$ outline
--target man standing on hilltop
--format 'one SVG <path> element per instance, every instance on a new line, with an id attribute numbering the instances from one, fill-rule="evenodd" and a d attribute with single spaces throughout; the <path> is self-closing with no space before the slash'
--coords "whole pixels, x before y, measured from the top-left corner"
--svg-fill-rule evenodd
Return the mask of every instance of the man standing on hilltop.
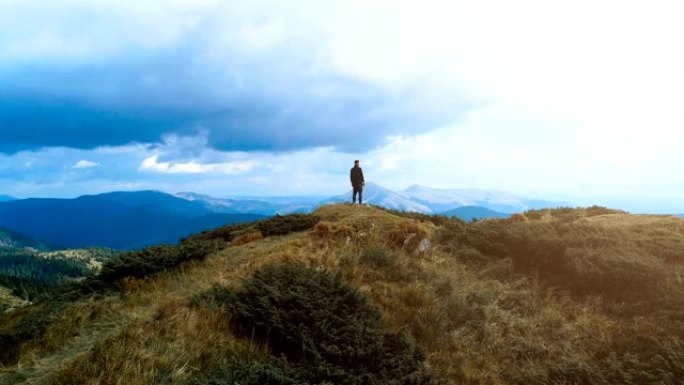
<path id="1" fill-rule="evenodd" d="M 356 197 L 358 192 L 359 204 L 362 204 L 362 192 L 364 183 L 365 183 L 362 169 L 359 166 L 359 160 L 354 160 L 354 167 L 350 171 L 350 178 L 353 190 L 353 203 L 356 203 Z"/>

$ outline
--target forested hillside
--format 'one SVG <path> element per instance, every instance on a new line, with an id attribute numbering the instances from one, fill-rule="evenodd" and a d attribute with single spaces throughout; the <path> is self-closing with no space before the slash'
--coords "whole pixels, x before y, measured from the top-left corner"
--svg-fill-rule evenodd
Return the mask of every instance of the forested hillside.
<path id="1" fill-rule="evenodd" d="M 11 232 L 6 230 L 0 230 L 0 287 L 6 288 L 5 295 L 0 296 L 0 308 L 4 309 L 12 304 L 17 305 L 17 298 L 26 301 L 33 301 L 40 297 L 53 293 L 59 287 L 84 277 L 98 272 L 103 262 L 118 254 L 116 250 L 100 248 L 61 250 L 49 250 L 45 244 Z"/>

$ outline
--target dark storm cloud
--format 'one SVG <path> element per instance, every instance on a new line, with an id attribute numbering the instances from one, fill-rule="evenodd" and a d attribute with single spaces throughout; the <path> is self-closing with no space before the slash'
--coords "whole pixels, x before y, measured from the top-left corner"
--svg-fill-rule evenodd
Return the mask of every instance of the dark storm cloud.
<path id="1" fill-rule="evenodd" d="M 112 52 L 71 60 L 59 57 L 48 60 L 0 60 L 0 152 L 12 153 L 20 150 L 59 146 L 84 149 L 131 143 L 161 143 L 167 135 L 190 136 L 203 132 L 210 147 L 221 150 L 262 151 L 284 151 L 323 146 L 331 146 L 344 151 L 364 151 L 382 144 L 387 136 L 421 133 L 457 119 L 465 107 L 458 100 L 436 96 L 421 86 L 388 88 L 325 68 L 316 63 L 317 47 L 309 42 L 289 39 L 259 52 L 231 41 L 236 37 L 229 34 L 228 42 L 215 43 L 218 28 L 209 22 L 208 27 L 186 32 L 175 42 L 152 48 L 122 46 Z"/>
<path id="2" fill-rule="evenodd" d="M 5 92 L 0 103 L 0 150 L 4 152 L 48 146 L 88 148 L 104 145 L 120 145 L 132 142 L 153 143 L 170 134 L 190 135 L 200 127 L 208 131 L 209 146 L 223 150 L 288 150 L 319 146 L 334 146 L 341 149 L 358 151 L 378 146 L 388 135 L 420 133 L 455 118 L 461 110 L 453 104 L 450 114 L 428 105 L 415 105 L 418 95 L 392 96 L 373 86 L 349 79 L 299 79 L 275 86 L 286 89 L 255 88 L 231 91 L 229 84 L 216 95 L 210 88 L 205 93 L 193 86 L 184 89 L 182 84 L 166 83 L 150 88 L 134 84 L 126 84 L 127 79 L 108 80 L 105 76 L 100 87 L 111 87 L 116 90 L 110 95 L 89 95 L 88 87 L 80 88 L 80 84 L 95 80 L 86 78 L 71 84 L 53 85 L 48 95 Z M 211 79 L 202 79 L 207 89 L 212 87 Z M 315 92 L 320 88 L 331 88 L 324 93 Z"/>

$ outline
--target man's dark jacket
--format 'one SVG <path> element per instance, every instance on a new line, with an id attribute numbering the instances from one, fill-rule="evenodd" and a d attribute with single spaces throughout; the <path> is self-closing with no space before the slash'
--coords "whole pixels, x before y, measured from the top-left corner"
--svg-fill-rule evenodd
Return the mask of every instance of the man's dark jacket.
<path id="1" fill-rule="evenodd" d="M 356 187 L 361 187 L 365 181 L 364 182 L 364 178 L 363 173 L 361 168 L 357 166 L 353 166 L 355 167 L 351 168 L 350 173 L 351 184 Z"/>

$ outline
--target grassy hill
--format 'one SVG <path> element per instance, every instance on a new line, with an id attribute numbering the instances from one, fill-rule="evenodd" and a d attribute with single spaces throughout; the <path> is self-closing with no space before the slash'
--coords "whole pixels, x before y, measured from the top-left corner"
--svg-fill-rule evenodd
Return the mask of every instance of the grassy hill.
<path id="1" fill-rule="evenodd" d="M 347 205 L 327 205 L 308 215 L 276 217 L 254 224 L 232 225 L 194 235 L 175 246 L 159 246 L 125 254 L 104 264 L 101 273 L 46 301 L 7 313 L 0 320 L 0 384 L 304 384 L 308 383 L 395 384 L 682 384 L 684 366 L 684 220 L 669 216 L 636 216 L 602 208 L 542 210 L 471 223 L 453 219 Z"/>

